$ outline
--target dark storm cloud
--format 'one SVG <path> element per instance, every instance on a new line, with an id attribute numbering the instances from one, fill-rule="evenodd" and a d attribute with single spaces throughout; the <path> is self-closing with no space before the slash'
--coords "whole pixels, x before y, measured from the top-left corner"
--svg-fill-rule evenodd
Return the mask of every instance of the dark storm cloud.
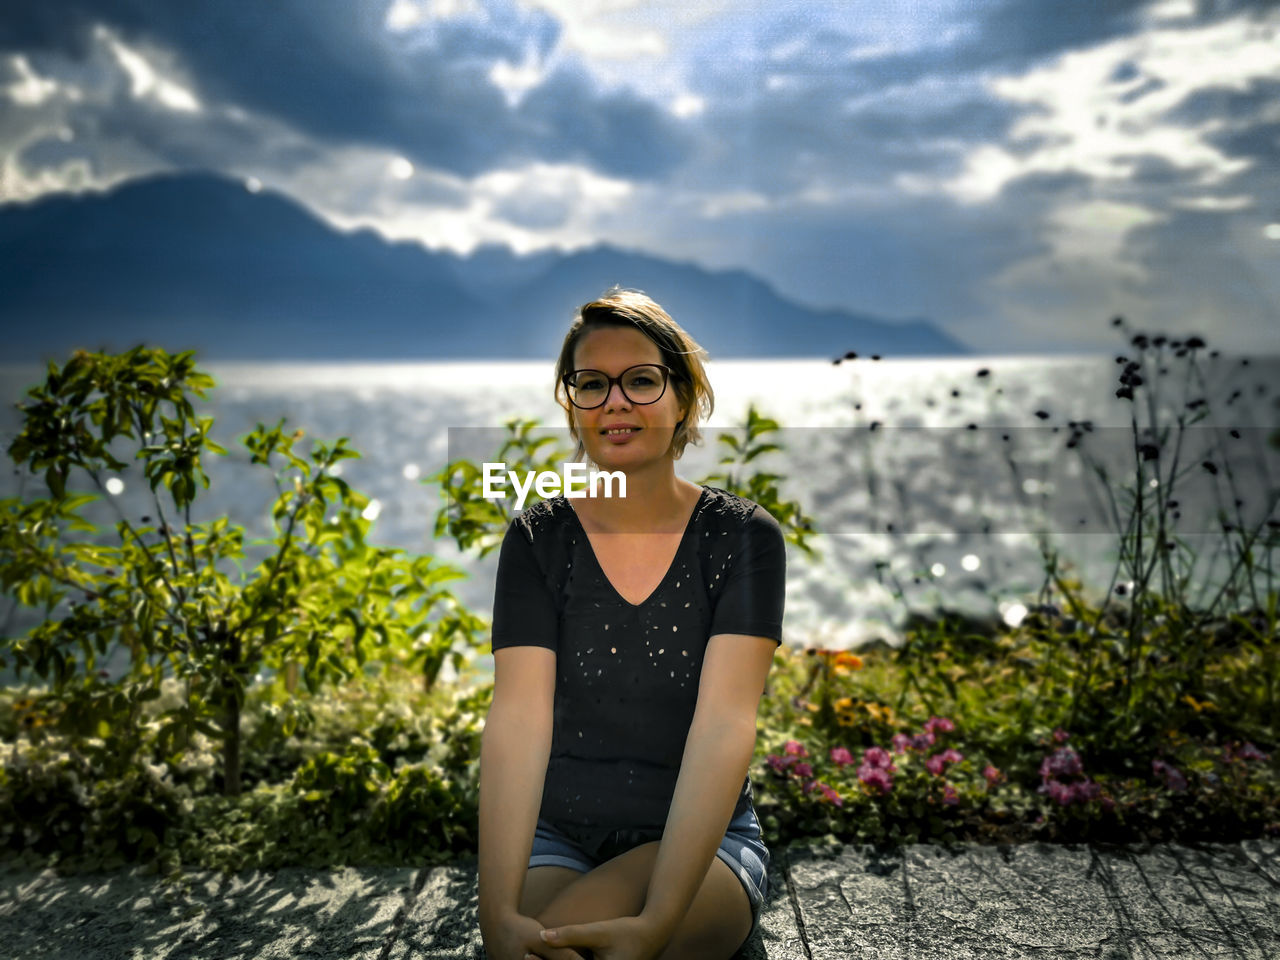
<path id="1" fill-rule="evenodd" d="M 1209 135 L 1208 139 L 1233 157 L 1246 157 L 1265 161 L 1274 165 L 1280 156 L 1280 123 L 1269 123 L 1234 132 L 1214 135 Z"/>
<path id="2" fill-rule="evenodd" d="M 1041 0 L 1010 0 L 993 4 L 983 11 L 978 28 L 960 46 L 956 53 L 962 60 L 975 66 L 1017 69 L 1034 61 L 1071 49 L 1079 48 L 1131 33 L 1138 27 L 1140 10 L 1149 5 L 1149 0 L 1075 0 L 1069 3 L 1046 3 Z"/>
<path id="3" fill-rule="evenodd" d="M 1280 99 L 1280 79 L 1269 81 L 1260 81 L 1243 90 L 1224 87 L 1207 87 L 1199 89 L 1187 97 L 1169 113 L 1169 119 L 1177 123 L 1196 126 L 1212 121 L 1251 121 L 1256 119 L 1261 111 Z"/>
<path id="4" fill-rule="evenodd" d="M 560 151 L 572 157 L 587 150 L 603 171 L 646 180 L 654 171 L 669 169 L 682 159 L 690 145 L 686 138 L 675 133 L 671 119 L 629 90 L 610 95 L 608 110 L 584 110 L 582 105 L 592 99 L 591 83 L 584 73 L 568 67 L 558 70 L 544 82 L 529 92 L 522 113 L 527 122 L 555 129 Z M 553 153 L 546 158 L 555 160 L 560 155 Z"/>
<path id="5" fill-rule="evenodd" d="M 1174 188 L 1187 185 L 1195 179 L 1196 173 L 1179 166 L 1166 157 L 1158 154 L 1149 153 L 1124 157 L 1125 161 L 1130 164 L 1127 182 L 1136 187 L 1153 188 L 1162 191 L 1166 188 Z"/>
<path id="6" fill-rule="evenodd" d="M 34 140 L 24 148 L 19 156 L 24 168 L 33 173 L 46 169 L 58 170 L 68 163 L 79 160 L 93 165 L 93 153 L 82 143 L 70 142 L 59 137 L 50 136 Z"/>
<path id="7" fill-rule="evenodd" d="M 957 172 L 962 150 L 938 148 L 945 141 L 961 144 L 999 143 L 1014 156 L 1025 157 L 1044 146 L 1043 138 L 1008 139 L 1011 125 L 1042 106 L 998 100 L 980 83 L 984 76 L 1016 74 L 1066 52 L 1143 32 L 1150 0 L 1084 0 L 1056 5 L 1037 0 L 1006 0 L 981 7 L 963 3 L 950 12 L 941 4 L 933 14 L 921 10 L 915 19 L 936 18 L 927 29 L 899 37 L 901 23 L 874 3 L 862 7 L 863 17 L 816 20 L 800 5 L 783 5 L 723 24 L 696 43 L 692 59 L 705 67 L 691 80 L 710 105 L 705 122 L 719 169 L 730 182 L 771 194 L 784 192 L 817 177 L 865 183 L 890 182 L 900 172 L 945 179 Z M 1209 23 L 1275 3 L 1206 3 L 1184 24 Z M 1164 83 L 1152 77 L 1117 98 L 1125 104 L 1159 92 Z M 1139 78 L 1139 67 L 1130 61 L 1117 68 L 1112 82 L 1122 83 Z"/>
<path id="8" fill-rule="evenodd" d="M 788 193 L 814 183 L 879 184 L 889 187 L 901 173 L 945 178 L 958 173 L 963 164 L 963 145 L 1003 140 L 1022 107 L 993 100 L 982 90 L 961 85 L 940 91 L 927 86 L 851 108 L 831 83 L 814 83 L 767 91 L 749 102 L 720 105 L 709 110 L 705 118 L 707 154 L 714 157 L 706 172 L 722 186 L 732 184 L 771 195 Z"/>
<path id="9" fill-rule="evenodd" d="M 199 0 L 176 4 L 159 0 L 54 0 L 27 4 L 0 20 L 0 50 L 26 53 L 45 50 L 86 57 L 95 25 L 107 25 L 130 43 L 148 41 L 176 53 L 203 98 L 229 102 L 279 118 L 325 141 L 375 144 L 396 150 L 423 164 L 470 175 L 508 163 L 534 159 L 584 162 L 604 172 L 640 178 L 659 176 L 682 158 L 688 147 L 688 135 L 676 118 L 629 92 L 600 92 L 570 63 L 546 64 L 559 39 L 559 24 L 546 14 L 518 7 L 510 0 L 491 0 L 483 14 L 429 21 L 398 32 L 385 29 L 386 3 L 354 3 L 347 0 L 287 0 L 254 6 Z M 513 102 L 489 78 L 494 64 L 544 66 L 550 72 L 521 100 Z"/>
<path id="10" fill-rule="evenodd" d="M 900 173 L 947 179 L 961 170 L 965 145 L 1001 142 L 1017 156 L 1037 149 L 1037 142 L 1008 140 L 1012 123 L 1038 107 L 996 100 L 980 79 L 991 71 L 1013 71 L 1071 48 L 1134 32 L 1145 0 L 1096 0 L 1058 5 L 1012 0 L 979 9 L 966 5 L 949 14 L 940 6 L 934 23 L 910 36 L 899 37 L 892 13 L 868 7 L 865 18 L 816 22 L 799 6 L 788 5 L 710 30 L 694 48 L 693 59 L 705 67 L 691 80 L 710 105 L 705 119 L 707 152 L 716 159 L 702 168 L 731 183 L 769 194 L 784 193 L 815 181 L 892 185 Z"/>
<path id="11" fill-rule="evenodd" d="M 1083 48 L 1140 31 L 1144 25 L 1144 13 L 1151 5 L 1151 0 L 1074 0 L 1062 4 L 1039 0 L 1007 0 L 991 4 L 978 13 L 975 29 L 966 32 L 950 53 L 955 65 L 963 65 L 970 69 L 997 68 L 1006 71 L 1018 71 L 1033 63 L 1069 50 Z M 1205 23 L 1221 20 L 1244 11 L 1268 10 L 1280 4 L 1280 0 L 1204 0 L 1196 4 L 1194 22 Z M 1122 72 L 1114 78 L 1118 82 L 1130 78 Z"/>
<path id="12" fill-rule="evenodd" d="M 1170 112 L 1169 116 L 1174 122 L 1196 126 L 1212 121 L 1220 128 L 1204 133 L 1205 140 L 1232 156 L 1262 160 L 1274 165 L 1280 158 L 1280 126 L 1273 120 L 1264 119 L 1264 115 L 1280 98 L 1280 79 L 1253 82 L 1245 90 L 1221 87 L 1210 87 L 1197 90 Z"/>

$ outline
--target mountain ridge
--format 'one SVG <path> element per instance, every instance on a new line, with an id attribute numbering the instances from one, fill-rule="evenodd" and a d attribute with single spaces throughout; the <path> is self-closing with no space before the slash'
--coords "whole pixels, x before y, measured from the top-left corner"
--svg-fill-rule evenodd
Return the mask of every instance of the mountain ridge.
<path id="1" fill-rule="evenodd" d="M 847 351 L 887 356 L 966 356 L 973 352 L 925 319 L 890 321 L 849 311 L 811 308 L 782 297 L 768 282 L 741 269 L 713 270 L 603 243 L 569 253 L 541 251 L 523 256 L 498 245 L 483 246 L 468 257 L 429 249 L 413 241 L 388 241 L 370 228 L 341 232 L 286 195 L 270 190 L 250 192 L 241 181 L 205 172 L 139 177 L 108 192 L 50 197 L 0 206 L 0 314 L 5 327 L 6 363 L 56 360 L 77 348 L 117 351 L 144 342 L 172 350 L 195 349 L 202 359 L 420 360 L 553 358 L 576 307 L 614 284 L 647 291 L 716 358 L 841 356 Z"/>

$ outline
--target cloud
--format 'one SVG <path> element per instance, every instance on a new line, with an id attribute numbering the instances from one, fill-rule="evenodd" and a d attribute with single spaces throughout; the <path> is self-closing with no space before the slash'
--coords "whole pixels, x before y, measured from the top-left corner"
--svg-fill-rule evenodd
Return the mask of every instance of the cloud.
<path id="1" fill-rule="evenodd" d="M 92 55 L 96 27 L 107 26 L 127 51 L 146 47 L 165 52 L 191 76 L 190 87 L 147 85 L 145 58 L 132 74 L 136 91 L 174 99 L 186 94 L 269 117 L 325 142 L 365 144 L 399 150 L 416 163 L 465 175 L 526 161 L 581 162 L 609 174 L 654 178 L 680 161 L 689 136 L 678 116 L 626 89 L 605 89 L 595 84 L 579 62 L 559 52 L 560 27 L 553 17 L 511 1 L 416 5 L 421 17 L 388 14 L 405 8 L 405 0 L 389 3 L 351 3 L 346 0 L 285 0 L 255 9 L 208 0 L 176 5 L 158 0 L 52 0 L 39 5 L 27 4 L 0 25 L 0 49 L 26 54 L 47 50 L 75 60 Z"/>
<path id="2" fill-rule="evenodd" d="M 1010 181 L 1034 172 L 1080 172 L 1100 184 L 1120 184 L 1133 180 L 1155 181 L 1154 170 L 1183 185 L 1209 187 L 1225 183 L 1251 166 L 1249 160 L 1216 145 L 1212 134 L 1224 122 L 1216 118 L 1195 124 L 1187 119 L 1204 111 L 1195 101 L 1208 89 L 1224 87 L 1250 89 L 1253 84 L 1270 85 L 1280 72 L 1280 47 L 1274 43 L 1275 24 L 1242 17 L 1200 27 L 1161 29 L 1067 53 L 1020 75 L 997 76 L 988 82 L 993 95 L 1007 102 L 1023 105 L 1026 111 L 1009 132 L 1010 144 L 980 144 L 969 154 L 962 174 L 932 185 L 963 202 L 990 202 Z M 929 189 L 929 182 L 917 177 L 907 185 L 914 189 Z"/>
<path id="3" fill-rule="evenodd" d="M 37 106 L 53 97 L 59 89 L 59 84 L 54 80 L 36 73 L 25 56 L 17 55 L 9 58 L 8 69 L 11 81 L 0 88 L 2 94 L 20 107 L 32 107 Z"/>
<path id="4" fill-rule="evenodd" d="M 538 230 L 562 228 L 585 211 L 595 214 L 602 210 L 618 208 L 631 194 L 633 188 L 628 182 L 599 176 L 584 168 L 562 165 L 537 164 L 526 168 L 486 173 L 475 181 L 473 194 L 487 203 L 497 217 L 515 226 Z"/>
<path id="5" fill-rule="evenodd" d="M 1052 5 L 1024 0 L 943 0 L 923 6 L 867 0 L 852 18 L 846 0 L 730 3 L 726 0 L 285 0 L 258 10 L 201 0 L 179 7 L 154 0 L 58 0 L 45 6 L 23 4 L 0 27 L 0 199 L 109 183 L 159 169 L 200 167 L 252 178 L 299 199 L 333 223 L 464 252 L 497 242 L 523 252 L 604 241 L 719 268 L 748 268 L 799 300 L 901 317 L 928 315 L 982 350 L 1111 344 L 1103 319 L 1120 310 L 1141 319 L 1192 314 L 1227 334 L 1233 323 L 1264 337 L 1280 296 L 1268 273 L 1280 244 L 1265 237 L 1280 187 L 1280 22 L 1273 3 L 1097 1 Z"/>

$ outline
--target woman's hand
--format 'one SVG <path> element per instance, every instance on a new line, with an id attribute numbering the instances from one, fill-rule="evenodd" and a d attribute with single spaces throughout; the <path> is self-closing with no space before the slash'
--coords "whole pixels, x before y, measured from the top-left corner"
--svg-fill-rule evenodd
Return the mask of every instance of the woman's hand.
<path id="1" fill-rule="evenodd" d="M 583 955 L 572 949 L 550 946 L 540 938 L 542 924 L 536 919 L 512 912 L 480 926 L 486 954 L 489 960 L 524 960 L 531 956 L 551 960 L 583 960 Z"/>
<path id="2" fill-rule="evenodd" d="M 652 960 L 662 952 L 668 938 L 645 917 L 630 916 L 589 923 L 562 926 L 547 932 L 546 943 L 552 947 L 587 947 L 595 960 Z M 546 957 L 550 958 L 554 955 L 547 952 Z"/>

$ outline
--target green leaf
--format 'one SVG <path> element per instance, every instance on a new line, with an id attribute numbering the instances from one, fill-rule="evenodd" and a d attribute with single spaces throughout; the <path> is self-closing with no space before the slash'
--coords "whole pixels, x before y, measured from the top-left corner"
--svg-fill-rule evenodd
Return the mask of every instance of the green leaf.
<path id="1" fill-rule="evenodd" d="M 55 465 L 50 465 L 46 471 L 45 476 L 46 484 L 55 498 L 60 499 L 65 496 L 65 483 L 66 475 Z"/>

